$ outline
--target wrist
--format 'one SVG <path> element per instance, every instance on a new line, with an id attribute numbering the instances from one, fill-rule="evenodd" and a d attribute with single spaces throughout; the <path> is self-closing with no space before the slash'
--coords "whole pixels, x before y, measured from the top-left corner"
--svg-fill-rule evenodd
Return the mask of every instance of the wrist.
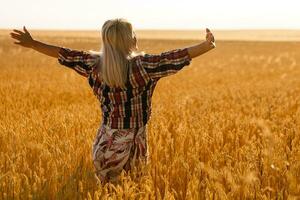
<path id="1" fill-rule="evenodd" d="M 34 49 L 35 48 L 37 43 L 38 43 L 36 40 L 32 39 L 32 42 L 31 40 L 29 47 L 30 45 L 30 48 Z"/>
<path id="2" fill-rule="evenodd" d="M 208 49 L 212 49 L 216 47 L 215 42 L 209 41 L 206 40 L 206 45 L 210 48 Z"/>

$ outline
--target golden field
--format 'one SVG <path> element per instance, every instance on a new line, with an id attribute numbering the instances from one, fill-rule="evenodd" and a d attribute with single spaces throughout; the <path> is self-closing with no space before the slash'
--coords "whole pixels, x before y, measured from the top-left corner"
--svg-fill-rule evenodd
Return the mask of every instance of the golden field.
<path id="1" fill-rule="evenodd" d="M 122 174 L 122 184 L 115 186 L 111 185 L 97 186 L 94 177 L 94 168 L 92 162 L 92 144 L 97 130 L 101 122 L 101 116 L 99 104 L 89 87 L 87 80 L 68 68 L 58 64 L 57 60 L 18 46 L 13 45 L 6 31 L 0 33 L 0 93 L 1 97 L 0 114 L 0 199 L 300 199 L 300 42 L 233 41 L 229 40 L 217 41 L 217 48 L 204 55 L 192 60 L 191 64 L 175 75 L 160 80 L 153 95 L 153 113 L 148 125 L 148 144 L 151 163 L 144 167 L 142 175 L 134 170 L 131 175 Z M 98 37 L 81 34 L 69 34 L 61 32 L 44 34 L 32 33 L 35 37 L 45 42 L 77 49 L 90 50 L 98 50 L 100 46 Z M 170 40 L 145 38 L 138 41 L 140 49 L 149 53 L 155 53 L 196 44 L 198 40 Z"/>

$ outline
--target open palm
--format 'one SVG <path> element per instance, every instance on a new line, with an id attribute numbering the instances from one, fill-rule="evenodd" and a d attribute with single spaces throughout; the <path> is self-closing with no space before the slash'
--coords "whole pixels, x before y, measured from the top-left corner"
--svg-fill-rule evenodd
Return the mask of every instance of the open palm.
<path id="1" fill-rule="evenodd" d="M 32 37 L 28 31 L 27 30 L 25 26 L 24 25 L 23 30 L 25 32 L 23 32 L 19 30 L 14 29 L 10 34 L 13 39 L 17 40 L 17 41 L 13 43 L 20 45 L 24 47 L 32 47 L 32 45 L 34 41 Z"/>

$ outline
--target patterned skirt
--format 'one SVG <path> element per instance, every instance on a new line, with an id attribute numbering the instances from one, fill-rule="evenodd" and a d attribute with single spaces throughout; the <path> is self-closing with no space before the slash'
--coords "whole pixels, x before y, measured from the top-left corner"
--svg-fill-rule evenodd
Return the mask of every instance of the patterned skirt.
<path id="1" fill-rule="evenodd" d="M 146 132 L 146 126 L 138 128 L 126 129 L 112 129 L 107 126 L 102 124 L 97 133 L 94 141 L 92 149 L 93 163 L 96 170 L 95 173 L 97 179 L 102 183 L 112 182 L 112 183 L 116 182 L 122 170 L 128 171 L 133 168 L 133 166 L 141 162 L 148 163 L 147 137 Z"/>

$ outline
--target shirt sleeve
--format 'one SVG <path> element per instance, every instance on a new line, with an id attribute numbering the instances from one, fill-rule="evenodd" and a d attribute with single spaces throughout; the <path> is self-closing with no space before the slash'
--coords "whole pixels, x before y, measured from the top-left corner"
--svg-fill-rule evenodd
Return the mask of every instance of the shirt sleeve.
<path id="1" fill-rule="evenodd" d="M 93 64 L 95 63 L 95 57 L 91 54 L 85 51 L 75 50 L 74 50 L 67 48 L 61 47 L 59 51 L 58 60 L 58 62 L 62 65 L 66 66 L 73 69 L 79 74 L 86 77 L 91 73 Z"/>
<path id="2" fill-rule="evenodd" d="M 190 64 L 191 58 L 186 47 L 182 49 L 177 49 L 161 53 L 162 54 L 144 54 L 141 58 L 141 64 L 152 79 L 157 79 L 171 75 L 176 73 L 185 66 Z"/>

